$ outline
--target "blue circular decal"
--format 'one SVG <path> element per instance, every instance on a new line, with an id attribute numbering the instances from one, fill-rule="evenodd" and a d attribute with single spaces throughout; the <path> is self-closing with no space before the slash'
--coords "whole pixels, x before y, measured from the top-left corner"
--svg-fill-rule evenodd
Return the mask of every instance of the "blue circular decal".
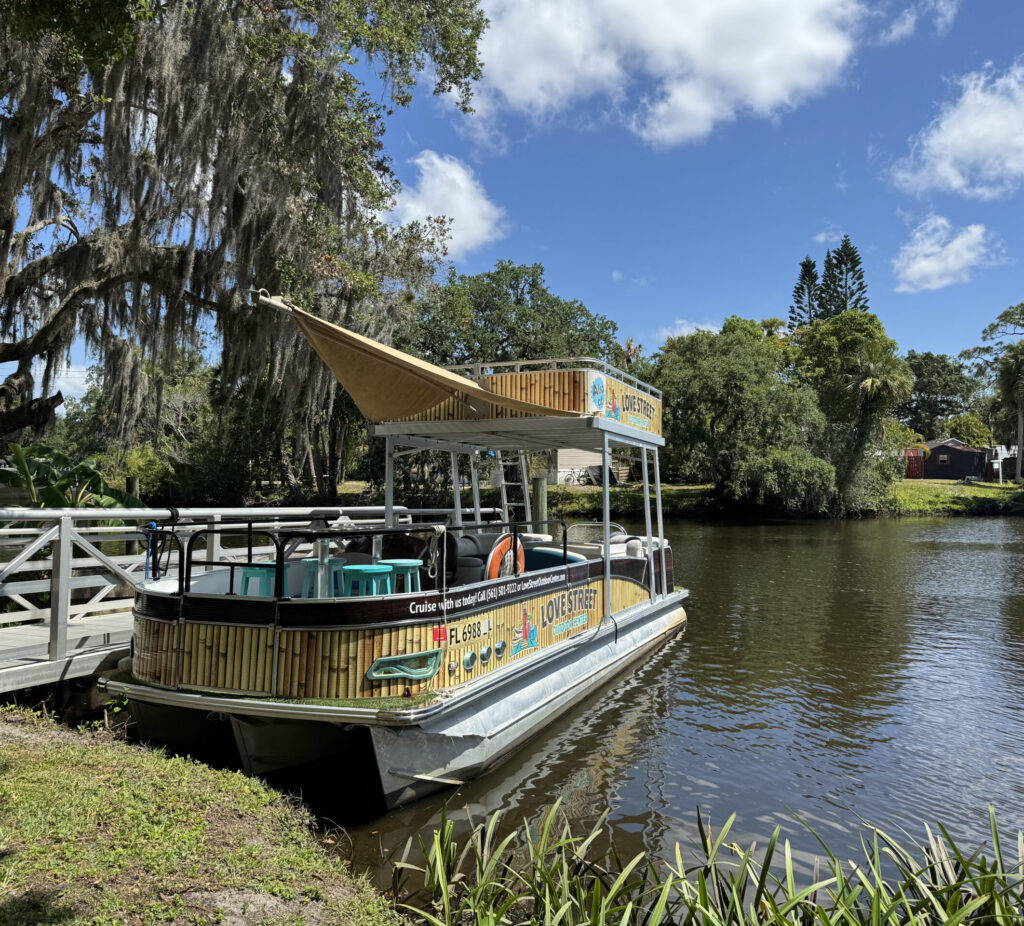
<path id="1" fill-rule="evenodd" d="M 603 411 L 604 409 L 606 400 L 605 395 L 605 385 L 603 377 L 595 376 L 591 383 L 590 395 L 593 409 Z"/>

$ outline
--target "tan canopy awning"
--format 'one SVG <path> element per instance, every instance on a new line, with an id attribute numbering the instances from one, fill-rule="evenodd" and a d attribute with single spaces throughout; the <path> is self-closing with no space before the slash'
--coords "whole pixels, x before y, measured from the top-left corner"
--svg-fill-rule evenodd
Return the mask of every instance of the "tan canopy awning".
<path id="1" fill-rule="evenodd" d="M 348 392 L 364 415 L 373 422 L 396 421 L 418 414 L 452 398 L 466 407 L 469 418 L 485 418 L 493 416 L 493 406 L 526 414 L 576 417 L 576 413 L 553 409 L 498 395 L 471 380 L 318 318 L 286 302 L 280 297 L 272 297 L 261 292 L 259 302 L 291 314 L 310 343 Z"/>

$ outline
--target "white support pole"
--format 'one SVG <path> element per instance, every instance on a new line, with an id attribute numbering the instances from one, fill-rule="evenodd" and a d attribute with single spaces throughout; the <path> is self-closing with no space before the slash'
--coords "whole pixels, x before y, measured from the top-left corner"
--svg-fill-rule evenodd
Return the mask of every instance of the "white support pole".
<path id="1" fill-rule="evenodd" d="M 221 554 L 221 537 L 219 533 L 214 533 L 207 536 L 206 557 L 207 564 L 215 564 L 220 558 Z M 207 520 L 207 527 L 212 530 L 218 528 L 221 521 L 221 514 L 213 514 Z M 209 571 L 212 567 L 212 565 L 208 565 L 205 570 Z"/>
<path id="2" fill-rule="evenodd" d="M 50 584 L 50 614 L 48 656 L 51 661 L 64 659 L 67 654 L 68 621 L 70 614 L 70 589 L 72 554 L 72 517 L 62 517 L 59 522 L 58 533 L 52 547 L 52 568 Z"/>
<path id="3" fill-rule="evenodd" d="M 453 524 L 456 527 L 461 528 L 463 524 L 462 512 L 460 478 L 458 460 L 458 454 L 454 452 L 450 453 L 454 501 Z"/>
<path id="4" fill-rule="evenodd" d="M 657 524 L 659 544 L 662 582 L 662 596 L 668 595 L 671 591 L 667 586 L 667 572 L 665 552 L 665 544 L 661 488 L 658 450 L 654 447 L 653 452 L 655 480 L 655 489 Z"/>
<path id="5" fill-rule="evenodd" d="M 318 539 L 315 543 L 315 550 L 317 570 L 316 586 L 316 598 L 328 598 L 333 597 L 332 578 L 329 571 L 330 543 L 329 539 Z M 362 593 L 362 579 L 360 591 Z M 378 557 L 374 557 L 375 563 Z M 244 588 L 243 593 L 248 592 Z"/>
<path id="6" fill-rule="evenodd" d="M 474 521 L 479 525 L 482 519 L 481 510 L 480 490 L 479 479 L 479 462 L 478 453 L 474 452 L 470 457 L 471 480 L 474 511 Z"/>
<path id="7" fill-rule="evenodd" d="M 653 602 L 657 595 L 654 570 L 652 525 L 650 489 L 647 454 L 646 447 L 641 447 L 643 476 L 644 504 L 644 510 L 646 533 L 648 569 L 648 576 L 650 584 L 650 597 Z"/>
<path id="8" fill-rule="evenodd" d="M 385 462 L 385 525 L 390 528 L 394 526 L 393 521 L 394 495 L 394 437 L 389 435 L 385 440 L 386 451 Z"/>
<path id="9" fill-rule="evenodd" d="M 610 546 L 610 502 L 609 475 L 611 458 L 608 434 L 603 432 L 603 452 L 602 457 L 603 479 L 603 523 L 605 580 L 604 599 L 604 618 L 611 619 L 611 572 L 610 561 L 611 557 Z"/>

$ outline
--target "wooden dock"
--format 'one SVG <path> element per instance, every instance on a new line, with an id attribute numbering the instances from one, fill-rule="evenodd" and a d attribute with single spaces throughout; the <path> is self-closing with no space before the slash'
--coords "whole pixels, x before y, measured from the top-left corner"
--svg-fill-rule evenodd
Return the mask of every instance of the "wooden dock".
<path id="1" fill-rule="evenodd" d="M 50 627 L 40 624 L 22 625 L 0 629 L 0 693 L 93 674 L 107 668 L 113 668 L 121 657 L 128 655 L 132 629 L 131 609 L 125 611 L 81 616 L 69 622 L 66 654 L 62 657 L 51 659 L 49 653 Z"/>

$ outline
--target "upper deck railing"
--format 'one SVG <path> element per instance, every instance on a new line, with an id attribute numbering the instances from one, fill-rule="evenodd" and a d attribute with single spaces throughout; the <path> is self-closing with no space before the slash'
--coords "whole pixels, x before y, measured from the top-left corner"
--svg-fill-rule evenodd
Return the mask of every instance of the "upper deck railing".
<path id="1" fill-rule="evenodd" d="M 594 370 L 609 375 L 657 398 L 662 399 L 662 391 L 640 380 L 604 361 L 588 357 L 579 358 L 555 358 L 539 360 L 490 363 L 476 363 L 446 366 L 445 369 L 455 372 L 466 372 L 475 378 L 495 374 L 558 370 Z"/>
<path id="2" fill-rule="evenodd" d="M 498 401 L 482 413 L 479 405 L 472 406 L 454 394 L 436 405 L 402 420 L 424 422 L 443 422 L 485 418 L 502 419 L 543 415 L 545 409 L 610 420 L 641 432 L 660 436 L 662 432 L 662 395 L 661 391 L 603 361 L 593 358 L 555 358 L 531 361 L 489 362 L 448 366 L 447 371 L 464 374 L 493 395 L 530 404 L 534 411 L 504 407 Z"/>

